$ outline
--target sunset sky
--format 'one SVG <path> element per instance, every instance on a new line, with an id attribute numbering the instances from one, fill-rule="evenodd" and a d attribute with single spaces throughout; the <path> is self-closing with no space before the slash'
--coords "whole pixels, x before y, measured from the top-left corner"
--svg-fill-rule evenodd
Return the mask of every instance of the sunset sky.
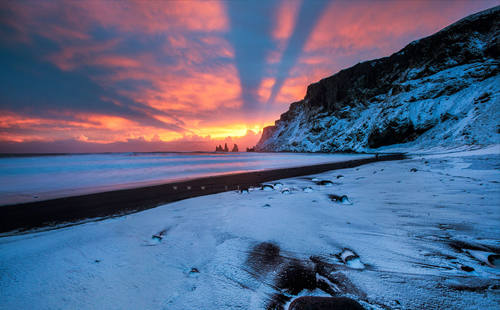
<path id="1" fill-rule="evenodd" d="M 269 1 L 0 1 L 0 152 L 98 152 L 123 151 L 213 151 L 216 145 L 227 142 L 231 149 L 233 141 L 242 149 L 253 146 L 259 140 L 262 127 L 272 125 L 292 102 L 302 99 L 308 85 L 359 62 L 390 55 L 414 40 L 427 36 L 468 15 L 498 5 L 498 1 L 308 1 L 279 0 Z"/>

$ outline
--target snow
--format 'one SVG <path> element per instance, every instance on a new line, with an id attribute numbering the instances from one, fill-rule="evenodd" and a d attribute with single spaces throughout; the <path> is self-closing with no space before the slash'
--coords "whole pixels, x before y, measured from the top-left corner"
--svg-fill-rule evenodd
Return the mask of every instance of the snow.
<path id="1" fill-rule="evenodd" d="M 432 148 L 467 148 L 483 147 L 500 143 L 500 74 L 500 61 L 493 52 L 499 34 L 497 28 L 485 25 L 497 22 L 500 5 L 490 9 L 467 17 L 429 37 L 415 41 L 394 55 L 412 53 L 412 57 L 388 57 L 367 61 L 375 68 L 369 78 L 365 77 L 366 72 L 355 66 L 320 81 L 321 87 L 310 88 L 303 100 L 290 106 L 287 119 L 277 122 L 275 127 L 267 132 L 255 147 L 259 151 L 321 152 L 391 152 L 403 149 L 407 151 L 420 151 Z M 352 85 L 349 89 L 340 91 L 339 85 Z M 437 40 L 445 44 L 441 46 L 430 46 L 436 44 Z M 433 54 L 427 55 L 426 50 L 436 50 Z M 384 66 L 391 66 L 387 71 Z"/>
<path id="2" fill-rule="evenodd" d="M 320 154 L 313 156 L 298 154 L 282 154 L 242 153 L 123 153 L 45 156 L 11 157 L 0 157 L 0 205 L 34 201 L 121 189 L 165 183 L 185 179 L 251 171 L 295 167 L 342 161 L 355 158 L 364 158 L 358 155 Z"/>
<path id="3" fill-rule="evenodd" d="M 500 142 L 500 133 L 497 121 L 500 117 L 500 76 L 496 75 L 482 79 L 476 79 L 477 74 L 486 76 L 500 66 L 499 61 L 489 60 L 482 63 L 473 63 L 450 68 L 420 79 L 412 79 L 412 75 L 417 75 L 420 70 L 411 69 L 407 73 L 407 79 L 400 84 L 408 91 L 395 95 L 386 96 L 384 101 L 372 103 L 365 107 L 362 101 L 357 108 L 349 110 L 350 115 L 341 117 L 342 113 L 348 112 L 346 107 L 338 116 L 312 117 L 321 113 L 321 109 L 300 110 L 291 121 L 278 124 L 278 128 L 268 140 L 259 142 L 257 149 L 263 150 L 309 152 L 336 151 L 377 152 L 389 152 L 408 151 L 415 152 L 438 147 L 449 148 L 468 147 L 468 149 L 496 144 Z M 368 140 L 372 130 L 387 128 L 391 122 L 402 123 L 410 122 L 416 129 L 429 129 L 413 141 L 402 144 L 396 144 L 373 149 L 368 146 Z M 443 89 L 458 89 L 455 93 L 449 94 L 443 93 Z M 486 96 L 485 101 L 477 100 L 482 96 Z M 321 131 L 311 130 L 315 127 Z"/>
<path id="4" fill-rule="evenodd" d="M 328 296 L 326 292 L 317 288 L 293 293 L 280 287 L 280 279 L 293 264 L 308 272 L 321 261 L 324 270 L 333 271 L 314 275 L 315 281 L 325 283 L 338 294 L 356 299 L 367 309 L 497 309 L 500 299 L 499 283 L 500 270 L 484 263 L 484 252 L 500 254 L 499 157 L 498 147 L 470 152 L 421 154 L 407 160 L 377 163 L 310 176 L 279 180 L 291 194 L 285 196 L 279 191 L 252 190 L 246 195 L 230 192 L 179 201 L 135 214 L 48 231 L 33 231 L 26 234 L 0 237 L 0 309 L 265 309 L 276 293 L 292 298 L 305 295 Z M 347 250 L 359 257 L 351 267 L 340 258 Z M 351 205 L 336 203 L 330 199 L 330 195 L 350 197 Z M 334 186 L 317 185 L 315 180 L 331 180 Z M 255 250 L 263 248 L 276 255 L 266 256 Z M 314 188 L 314 192 L 303 192 L 306 187 Z M 464 271 L 463 266 L 472 267 L 473 271 Z M 280 305 L 287 307 L 289 300 Z"/>

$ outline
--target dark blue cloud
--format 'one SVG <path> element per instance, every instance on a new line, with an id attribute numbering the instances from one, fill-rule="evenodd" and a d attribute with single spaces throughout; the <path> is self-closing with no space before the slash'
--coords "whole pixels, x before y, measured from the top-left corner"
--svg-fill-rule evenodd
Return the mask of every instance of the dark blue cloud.
<path id="1" fill-rule="evenodd" d="M 260 2 L 240 1 L 227 1 L 231 26 L 231 30 L 227 37 L 232 44 L 235 50 L 235 60 L 241 83 L 243 104 L 242 111 L 248 113 L 252 112 L 259 103 L 259 99 L 257 94 L 261 81 L 266 75 L 267 64 L 266 59 L 267 54 L 274 48 L 275 44 L 270 35 L 272 28 L 276 23 L 273 21 L 274 13 L 278 8 L 279 2 L 273 1 Z"/>
<path id="2" fill-rule="evenodd" d="M 33 41 L 28 45 L 22 44 L 8 47 L 0 43 L 0 103 L 1 109 L 20 112 L 28 116 L 49 116 L 52 110 L 63 111 L 70 110 L 74 113 L 85 112 L 89 113 L 110 115 L 127 118 L 149 126 L 154 126 L 177 132 L 186 132 L 181 124 L 167 124 L 148 115 L 151 113 L 162 115 L 166 113 L 137 103 L 127 97 L 121 96 L 115 91 L 105 89 L 92 80 L 89 76 L 97 76 L 103 73 L 104 68 L 85 67 L 69 72 L 60 70 L 51 63 L 42 59 L 44 55 L 60 52 L 60 47 L 56 42 L 37 36 L 33 36 Z M 125 81 L 119 86 L 134 88 L 150 85 L 148 81 L 135 81 Z M 123 106 L 118 106 L 101 98 L 109 98 L 120 102 Z M 51 115 L 51 118 L 63 116 Z"/>
<path id="3" fill-rule="evenodd" d="M 235 49 L 235 61 L 239 74 L 242 91 L 243 106 L 238 112 L 247 115 L 248 119 L 261 120 L 266 119 L 273 108 L 273 104 L 281 88 L 288 77 L 291 69 L 295 66 L 310 35 L 329 1 L 304 1 L 301 6 L 296 24 L 280 62 L 276 64 L 269 64 L 267 60 L 271 52 L 276 51 L 277 43 L 272 37 L 272 33 L 277 24 L 276 18 L 279 5 L 283 3 L 279 1 L 266 1 L 264 6 L 262 2 L 228 1 L 229 14 L 231 22 L 231 30 L 227 37 Z M 266 77 L 272 77 L 276 78 L 267 106 L 263 107 L 262 98 L 257 94 L 262 81 Z"/>
<path id="4" fill-rule="evenodd" d="M 298 60 L 309 37 L 310 37 L 315 25 L 320 18 L 328 3 L 327 1 L 307 1 L 302 4 L 298 17 L 295 28 L 289 40 L 288 45 L 283 54 L 281 61 L 278 66 L 275 83 L 273 86 L 268 103 L 273 103 L 289 75 L 290 70 L 294 67 Z"/>

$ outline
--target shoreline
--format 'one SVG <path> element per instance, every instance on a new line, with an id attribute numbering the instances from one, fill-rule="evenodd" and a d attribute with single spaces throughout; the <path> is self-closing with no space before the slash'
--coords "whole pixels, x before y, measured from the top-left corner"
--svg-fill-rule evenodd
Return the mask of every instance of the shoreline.
<path id="1" fill-rule="evenodd" d="M 103 218 L 142 211 L 165 204 L 196 197 L 247 188 L 251 186 L 259 186 L 263 183 L 276 180 L 321 173 L 328 171 L 347 168 L 351 168 L 379 161 L 388 161 L 405 159 L 406 155 L 400 154 L 377 155 L 370 158 L 300 167 L 275 169 L 224 175 L 194 179 L 151 186 L 118 190 L 25 203 L 0 206 L 0 234 L 17 230 L 22 231 L 43 227 L 52 226 L 63 223 L 75 223 L 86 219 Z"/>

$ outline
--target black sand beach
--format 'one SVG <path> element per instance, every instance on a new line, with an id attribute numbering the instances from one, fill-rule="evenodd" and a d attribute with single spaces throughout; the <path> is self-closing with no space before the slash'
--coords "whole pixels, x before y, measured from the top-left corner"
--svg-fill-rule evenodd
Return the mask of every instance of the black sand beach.
<path id="1" fill-rule="evenodd" d="M 0 233 L 18 230 L 25 230 L 64 223 L 69 223 L 81 221 L 87 219 L 108 217 L 140 211 L 152 208 L 168 203 L 190 198 L 247 188 L 251 186 L 259 186 L 263 183 L 281 179 L 321 173 L 332 170 L 355 167 L 377 161 L 401 160 L 406 157 L 401 154 L 376 155 L 371 158 L 334 163 L 283 169 L 268 170 L 203 178 L 180 182 L 176 182 L 160 185 L 120 190 L 61 198 L 35 202 L 4 206 L 0 207 Z"/>

